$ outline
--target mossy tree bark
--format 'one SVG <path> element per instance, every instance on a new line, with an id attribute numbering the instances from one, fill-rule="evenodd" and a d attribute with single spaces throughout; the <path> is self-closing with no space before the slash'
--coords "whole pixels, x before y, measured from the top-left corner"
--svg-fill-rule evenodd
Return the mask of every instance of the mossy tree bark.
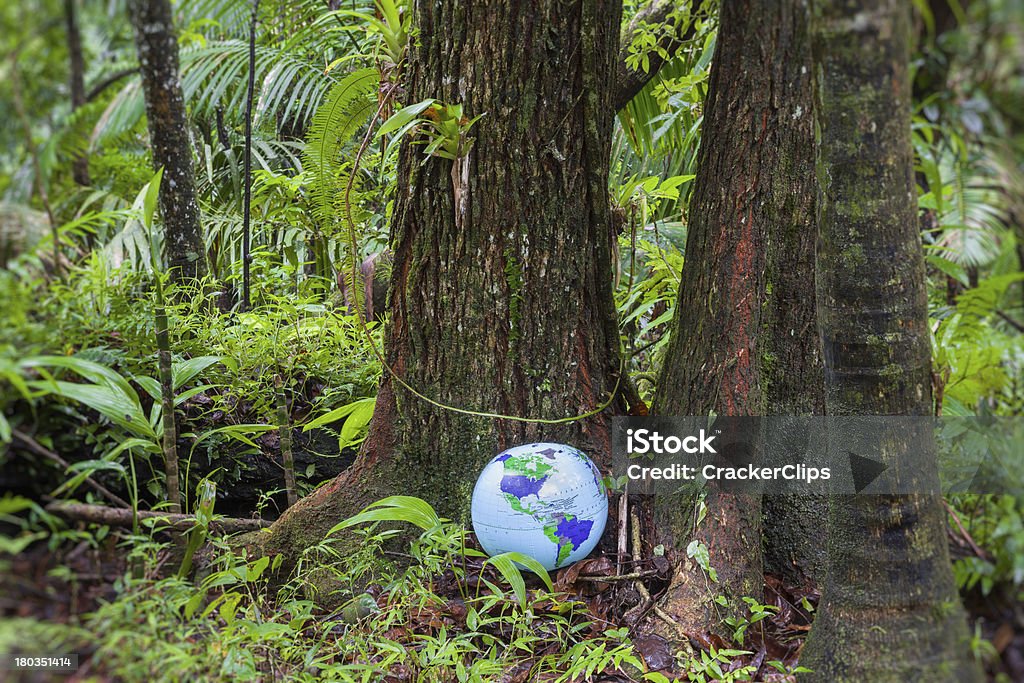
<path id="1" fill-rule="evenodd" d="M 813 217 L 814 185 L 806 6 L 795 0 L 725 0 L 722 4 L 718 41 L 712 68 L 686 247 L 686 264 L 655 409 L 659 414 L 740 416 L 789 411 L 813 412 L 820 403 L 813 305 Z M 761 503 L 759 495 L 727 493 L 712 486 L 707 497 L 708 515 L 694 536 L 707 545 L 720 582 L 712 584 L 683 552 L 693 536 L 692 515 L 680 498 L 659 499 L 655 512 L 660 528 L 674 552 L 677 566 L 665 607 L 687 633 L 719 629 L 713 599 L 719 592 L 734 598 L 760 595 L 763 587 L 761 541 Z"/>
<path id="2" fill-rule="evenodd" d="M 829 415 L 931 415 L 930 347 L 922 249 L 918 231 L 910 133 L 909 4 L 895 0 L 814 0 L 812 18 L 816 127 L 818 132 L 819 224 L 817 307 L 825 361 L 826 404 Z M 938 496 L 920 495 L 859 495 L 832 499 L 829 529 L 829 569 L 818 613 L 800 662 L 814 671 L 800 680 L 837 682 L 978 681 L 982 675 L 970 656 L 965 616 L 954 584 L 948 553 L 943 509 Z M 901 456 L 914 455 L 914 472 L 899 471 L 903 483 L 932 484 L 937 480 L 932 439 L 896 434 L 885 445 L 882 456 L 895 468 Z"/>
<path id="3" fill-rule="evenodd" d="M 806 0 L 784 0 L 778 10 L 778 41 L 785 44 L 786 59 L 770 74 L 775 98 L 789 115 L 778 119 L 774 142 L 785 151 L 764 171 L 772 186 L 763 209 L 763 228 L 767 231 L 764 304 L 761 311 L 760 358 L 765 415 L 820 415 L 824 413 L 824 391 L 820 342 L 817 330 L 815 304 L 816 186 L 809 14 Z M 827 514 L 827 498 L 821 494 L 779 496 L 767 495 L 762 500 L 765 571 L 782 576 L 790 585 L 821 581 L 826 565 L 824 518 Z"/>
<path id="4" fill-rule="evenodd" d="M 453 181 L 452 161 L 423 157 L 422 146 L 406 144 L 402 152 L 391 242 L 394 258 L 385 345 L 387 361 L 403 381 L 432 399 L 464 409 L 534 418 L 565 418 L 585 413 L 607 402 L 617 384 L 619 339 L 611 287 L 612 232 L 606 183 L 614 109 L 611 103 L 620 11 L 618 0 L 538 1 L 527 11 L 511 0 L 470 3 L 442 0 L 416 4 L 414 23 L 418 35 L 409 58 L 408 102 L 432 98 L 462 104 L 468 117 L 486 114 L 470 131 L 476 142 Z M 423 497 L 445 517 L 467 522 L 469 497 L 478 471 L 505 446 L 541 439 L 572 443 L 602 460 L 610 450 L 610 416 L 625 409 L 618 397 L 606 410 L 589 419 L 549 425 L 459 414 L 420 399 L 385 373 L 367 440 L 353 468 L 290 508 L 260 540 L 266 552 L 294 553 L 320 540 L 333 525 L 379 497 L 398 493 Z"/>
<path id="5" fill-rule="evenodd" d="M 206 257 L 195 190 L 191 147 L 179 74 L 178 45 L 173 26 L 172 12 L 169 0 L 129 0 L 128 5 L 140 67 L 154 167 L 164 169 L 159 195 L 164 225 L 164 248 L 167 267 L 172 278 L 179 281 L 195 280 L 206 273 Z"/>

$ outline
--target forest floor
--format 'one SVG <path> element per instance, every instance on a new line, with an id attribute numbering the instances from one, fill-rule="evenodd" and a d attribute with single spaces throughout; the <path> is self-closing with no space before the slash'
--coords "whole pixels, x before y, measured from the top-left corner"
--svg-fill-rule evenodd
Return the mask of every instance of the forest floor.
<path id="1" fill-rule="evenodd" d="M 645 671 L 662 673 L 669 679 L 687 680 L 672 645 L 658 634 L 658 620 L 631 581 L 619 581 L 612 559 L 599 551 L 594 557 L 556 572 L 554 594 L 532 593 L 530 630 L 539 635 L 525 652 L 503 661 L 502 683 L 524 683 L 528 681 L 582 680 L 608 683 L 638 680 L 635 669 L 612 660 L 581 678 L 559 679 L 557 674 L 536 676 L 538 659 L 566 649 L 559 623 L 570 603 L 577 612 L 566 621 L 580 638 L 609 644 L 628 635 L 634 654 L 643 660 Z M 9 571 L 0 574 L 0 619 L 8 625 L 0 628 L 0 641 L 21 629 L 20 624 L 40 623 L 95 630 L 89 615 L 121 598 L 129 568 L 120 542 L 113 533 L 100 542 L 66 543 L 53 552 L 41 541 L 10 560 Z M 683 646 L 693 657 L 711 652 L 720 668 L 721 678 L 708 666 L 707 677 L 688 680 L 793 681 L 791 670 L 795 667 L 818 595 L 813 589 L 792 587 L 769 575 L 765 587 L 765 604 L 774 607 L 771 617 L 750 628 L 742 645 L 713 636 L 693 638 Z M 459 582 L 449 570 L 431 578 L 429 599 L 396 620 L 383 635 L 399 646 L 416 650 L 424 639 L 457 632 L 491 633 L 497 641 L 514 642 L 515 625 L 499 619 L 486 628 L 468 614 L 477 601 L 464 599 L 468 589 L 479 595 L 502 580 L 494 570 L 474 558 L 463 559 L 465 578 Z M 986 597 L 977 591 L 965 596 L 971 618 L 998 654 L 988 666 L 990 680 L 1024 681 L 1024 609 L 997 591 Z M 5 679 L 33 683 L 49 681 L 126 681 L 123 668 L 108 667 L 102 653 L 104 633 L 96 633 L 96 642 L 74 638 L 80 666 L 73 674 L 32 673 Z M 338 611 L 313 610 L 310 616 L 333 632 L 345 631 L 346 637 L 334 639 L 334 652 L 324 651 L 318 629 L 299 630 L 279 646 L 308 650 L 337 663 L 354 662 L 362 655 L 348 644 L 349 628 L 367 628 L 367 622 L 337 626 Z M 256 667 L 262 681 L 291 678 L 294 665 L 268 657 Z M 146 580 L 173 574 L 176 565 L 170 545 L 157 551 Z M 449 678 L 417 678 L 416 671 L 403 663 L 385 666 L 387 673 L 373 679 L 396 683 Z M 645 584 L 654 598 L 665 584 L 657 563 L 648 562 L 628 570 L 646 574 Z M 366 588 L 375 603 L 375 618 L 395 605 L 382 584 Z M 197 641 L 192 631 L 164 634 L 167 640 Z M 528 575 L 527 587 L 542 589 L 539 580 Z M 127 623 L 148 618 L 142 608 Z M 39 654 L 24 641 L 22 651 Z M 276 608 L 272 602 L 261 607 L 267 613 Z M 218 622 L 217 613 L 203 617 Z M 225 629 L 224 622 L 211 628 Z"/>

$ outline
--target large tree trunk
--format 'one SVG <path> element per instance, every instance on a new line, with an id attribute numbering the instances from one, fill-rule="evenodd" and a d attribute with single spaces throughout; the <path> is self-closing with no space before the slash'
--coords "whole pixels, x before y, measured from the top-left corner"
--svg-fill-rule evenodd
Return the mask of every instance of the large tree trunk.
<path id="1" fill-rule="evenodd" d="M 818 401 L 813 318 L 813 158 L 805 7 L 796 1 L 726 0 L 722 3 L 719 36 L 711 74 L 679 299 L 656 406 L 659 414 L 743 416 L 794 410 L 811 413 Z M 677 567 L 665 606 L 687 633 L 719 629 L 713 598 L 721 592 L 733 598 L 762 594 L 761 500 L 755 493 L 735 494 L 710 486 L 707 493 L 708 516 L 694 535 L 707 545 L 720 582 L 712 584 L 682 551 L 693 536 L 691 511 L 678 497 L 659 499 L 656 512 L 660 530 L 675 550 Z"/>
<path id="2" fill-rule="evenodd" d="M 200 222 L 200 213 L 196 199 L 190 138 L 186 124 L 185 109 L 179 76 L 178 44 L 173 27 L 172 11 L 169 0 L 129 0 L 128 9 L 134 33 L 142 80 L 154 167 L 164 169 L 160 191 L 160 205 L 164 223 L 166 264 L 172 278 L 181 281 L 194 280 L 206 273 L 206 259 Z"/>
<path id="3" fill-rule="evenodd" d="M 79 24 L 77 17 L 76 0 L 65 0 L 64 5 L 69 61 L 69 81 L 72 113 L 86 103 L 86 94 L 84 84 L 84 62 Z M 88 186 L 90 182 L 88 156 L 84 153 L 75 157 L 72 164 L 72 173 L 74 181 L 79 185 Z"/>
<path id="4" fill-rule="evenodd" d="M 775 64 L 771 86 L 781 109 L 790 113 L 779 118 L 773 143 L 784 150 L 764 172 L 771 180 L 771 189 L 763 210 L 768 234 L 765 269 L 765 304 L 762 308 L 760 357 L 765 413 L 779 415 L 820 415 L 824 413 L 824 391 L 820 345 L 816 322 L 815 301 L 816 184 L 811 61 L 807 0 L 784 0 L 776 19 L 780 45 L 786 52 L 786 60 Z M 763 499 L 764 570 L 782 576 L 790 585 L 823 579 L 826 564 L 825 531 L 821 521 L 827 515 L 827 497 L 810 493 L 806 495 L 767 495 Z"/>
<path id="5" fill-rule="evenodd" d="M 819 186 L 818 317 L 824 351 L 827 411 L 831 415 L 931 415 L 930 347 L 922 249 L 917 226 L 910 129 L 910 86 L 908 68 L 909 4 L 893 0 L 814 2 L 812 21 Z M 859 495 L 832 499 L 829 529 L 829 568 L 822 601 L 800 663 L 814 670 L 801 680 L 834 682 L 978 681 L 981 675 L 970 655 L 965 616 L 956 591 L 948 555 L 943 508 L 938 495 Z M 914 470 L 898 472 L 905 486 L 934 485 L 937 481 L 934 446 L 930 436 L 892 434 L 881 455 L 892 468 L 912 454 Z"/>
<path id="6" fill-rule="evenodd" d="M 441 407 L 410 392 L 405 383 L 432 400 L 461 409 L 551 420 L 581 415 L 606 403 L 617 385 L 619 339 L 612 295 L 610 224 L 607 179 L 613 111 L 611 100 L 620 11 L 617 0 L 539 1 L 526 10 L 511 0 L 470 3 L 444 0 L 416 4 L 417 39 L 410 55 L 409 103 L 429 97 L 463 105 L 467 117 L 486 114 L 471 130 L 477 142 L 461 165 L 458 193 L 454 192 L 451 160 L 423 158 L 422 145 L 405 145 L 399 165 L 399 191 L 391 238 L 394 261 L 385 344 L 387 361 L 401 379 L 385 374 L 368 438 L 351 470 L 290 508 L 262 539 L 265 550 L 290 555 L 321 539 L 328 528 L 379 496 L 398 493 L 423 497 L 446 517 L 467 521 L 469 497 L 476 477 L 485 462 L 506 446 L 541 439 L 571 443 L 603 461 L 610 450 L 610 414 L 625 412 L 620 398 L 591 418 L 550 425 L 471 415 Z"/>

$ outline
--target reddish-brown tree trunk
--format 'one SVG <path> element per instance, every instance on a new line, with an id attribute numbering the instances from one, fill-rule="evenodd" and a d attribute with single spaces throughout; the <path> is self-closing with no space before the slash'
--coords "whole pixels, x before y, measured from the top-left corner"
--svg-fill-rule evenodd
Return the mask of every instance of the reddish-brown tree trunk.
<path id="1" fill-rule="evenodd" d="M 681 288 L 655 409 L 659 414 L 744 416 L 778 412 L 812 412 L 822 401 L 813 306 L 814 173 L 810 102 L 809 55 L 805 6 L 794 0 L 724 0 L 704 117 L 701 147 L 692 201 Z M 686 632 L 720 629 L 714 597 L 757 597 L 762 593 L 761 500 L 757 492 L 737 494 L 710 487 L 706 493 L 707 519 L 694 531 L 693 503 L 678 496 L 657 500 L 656 518 L 677 566 L 664 607 Z M 719 582 L 714 584 L 684 551 L 694 537 L 707 545 Z"/>

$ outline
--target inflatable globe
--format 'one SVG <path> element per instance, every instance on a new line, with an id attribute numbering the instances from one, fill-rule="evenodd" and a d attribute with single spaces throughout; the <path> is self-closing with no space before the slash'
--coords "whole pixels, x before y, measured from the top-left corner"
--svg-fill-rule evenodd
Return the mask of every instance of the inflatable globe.
<path id="1" fill-rule="evenodd" d="M 606 490 L 597 467 L 584 453 L 570 446 L 551 443 L 531 443 L 508 449 L 490 461 L 483 470 L 476 483 L 471 502 L 472 525 L 479 542 L 489 556 L 515 550 L 535 559 L 548 570 L 560 568 L 585 558 L 595 547 L 605 528 L 608 510 Z"/>

